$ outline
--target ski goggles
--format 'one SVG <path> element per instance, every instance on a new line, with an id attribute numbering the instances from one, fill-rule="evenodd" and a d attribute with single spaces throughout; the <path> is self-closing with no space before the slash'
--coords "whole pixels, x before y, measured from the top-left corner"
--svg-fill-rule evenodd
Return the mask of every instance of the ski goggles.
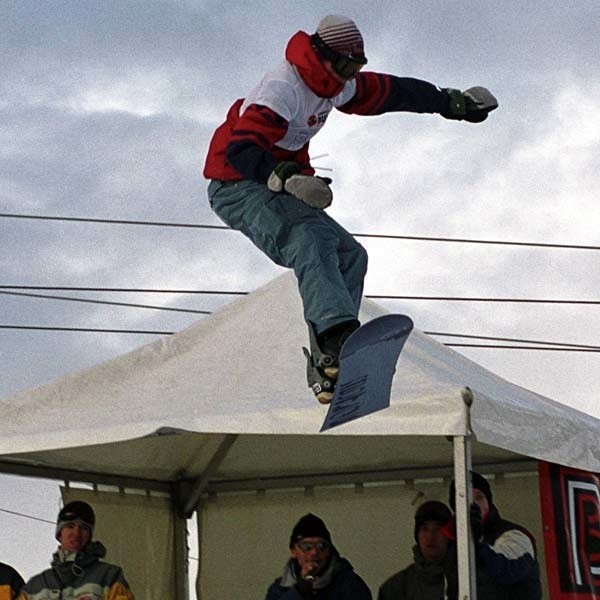
<path id="1" fill-rule="evenodd" d="M 358 73 L 368 62 L 366 56 L 349 54 L 347 55 L 341 54 L 333 50 L 326 45 L 316 33 L 311 38 L 313 45 L 322 59 L 326 60 L 330 62 L 333 70 L 336 74 L 345 79 L 350 79 L 356 76 Z"/>
<path id="2" fill-rule="evenodd" d="M 319 542 L 299 542 L 295 545 L 303 552 L 309 552 L 315 548 L 319 551 L 323 551 L 329 548 L 330 544 L 324 540 Z"/>

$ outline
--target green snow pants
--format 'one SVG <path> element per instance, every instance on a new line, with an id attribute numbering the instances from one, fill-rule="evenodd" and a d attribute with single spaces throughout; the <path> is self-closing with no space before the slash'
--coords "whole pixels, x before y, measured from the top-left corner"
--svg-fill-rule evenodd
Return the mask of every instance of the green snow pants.
<path id="1" fill-rule="evenodd" d="M 231 182 L 212 180 L 208 188 L 208 195 L 212 209 L 228 226 L 243 233 L 277 265 L 294 269 L 304 307 L 304 318 L 312 324 L 317 334 L 344 321 L 358 318 L 368 260 L 366 251 L 353 237 L 323 210 L 312 208 L 294 196 L 287 193 L 276 193 L 269 190 L 266 185 L 247 180 Z"/>

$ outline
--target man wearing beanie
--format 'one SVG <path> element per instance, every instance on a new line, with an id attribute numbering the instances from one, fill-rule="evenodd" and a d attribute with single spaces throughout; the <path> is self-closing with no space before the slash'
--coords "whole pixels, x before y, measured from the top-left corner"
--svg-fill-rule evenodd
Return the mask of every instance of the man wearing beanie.
<path id="1" fill-rule="evenodd" d="M 135 600 L 120 567 L 100 561 L 107 554 L 104 547 L 99 541 L 92 541 L 93 531 L 95 523 L 95 515 L 91 506 L 85 502 L 74 501 L 65 505 L 59 513 L 55 533 L 59 546 L 51 561 L 51 568 L 35 576 L 29 580 L 19 595 L 17 600 L 43 600 L 49 598 L 59 598 L 63 600 L 86 600 L 90 599 L 115 600 Z"/>
<path id="2" fill-rule="evenodd" d="M 14 568 L 6 564 L 0 562 L 0 600 L 14 600 L 24 584 L 24 582 L 22 578 Z"/>
<path id="3" fill-rule="evenodd" d="M 362 70 L 367 63 L 362 34 L 353 20 L 344 16 L 328 15 L 321 20 L 313 35 L 300 30 L 291 37 L 285 51 L 285 60 L 266 74 L 256 87 L 230 107 L 225 122 L 218 127 L 210 142 L 203 173 L 209 181 L 208 194 L 212 209 L 228 226 L 240 231 L 278 265 L 293 269 L 297 278 L 309 335 L 311 351 L 306 350 L 308 383 L 321 403 L 330 403 L 339 369 L 338 358 L 343 341 L 359 326 L 358 317 L 367 267 L 367 252 L 353 237 L 324 211 L 333 200 L 332 181 L 315 175 L 309 154 L 309 141 L 323 126 L 334 108 L 344 113 L 359 115 L 378 115 L 391 112 L 436 113 L 445 118 L 473 123 L 483 122 L 498 103 L 486 88 L 476 87 L 463 91 L 451 88 L 441 88 L 422 80 Z"/>
<path id="4" fill-rule="evenodd" d="M 472 471 L 471 475 L 473 502 L 470 512 L 470 527 L 475 547 L 477 575 L 477 596 L 479 600 L 542 600 L 539 567 L 536 556 L 535 541 L 533 536 L 526 528 L 502 518 L 493 501 L 492 489 L 487 479 L 478 473 Z M 453 480 L 450 487 L 450 506 L 455 510 L 455 484 Z M 456 581 L 448 596 L 449 600 L 456 600 L 458 593 Z"/>
<path id="5" fill-rule="evenodd" d="M 456 564 L 453 558 L 453 544 L 445 533 L 445 528 L 452 519 L 452 514 L 450 510 L 444 503 L 437 501 L 427 501 L 418 508 L 415 514 L 414 538 L 416 543 L 413 548 L 414 563 L 393 575 L 383 583 L 379 590 L 378 600 L 445 600 L 445 595 L 448 579 L 454 580 L 455 576 L 449 572 L 455 568 Z"/>
<path id="6" fill-rule="evenodd" d="M 310 598 L 320 600 L 371 600 L 371 594 L 366 584 L 354 571 L 349 561 L 341 557 L 332 543 L 331 536 L 324 522 L 314 514 L 310 513 L 301 518 L 293 528 L 289 543 L 290 557 L 284 567 L 282 575 L 275 580 L 268 589 L 265 600 L 301 600 Z"/>

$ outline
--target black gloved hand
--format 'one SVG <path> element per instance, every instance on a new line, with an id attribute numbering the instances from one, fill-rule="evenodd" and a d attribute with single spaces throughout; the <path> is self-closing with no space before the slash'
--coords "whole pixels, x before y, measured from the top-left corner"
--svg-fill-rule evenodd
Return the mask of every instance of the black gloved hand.
<path id="1" fill-rule="evenodd" d="M 299 578 L 295 586 L 297 590 L 301 597 L 307 599 L 313 597 L 313 580 L 309 579 Z"/>
<path id="2" fill-rule="evenodd" d="M 446 110 L 441 115 L 448 119 L 463 120 L 474 123 L 478 123 L 484 121 L 490 112 L 498 107 L 498 101 L 490 91 L 485 88 L 480 86 L 476 86 L 468 89 L 463 92 L 459 90 L 449 88 L 444 90 L 448 97 L 448 105 Z"/>
<path id="3" fill-rule="evenodd" d="M 481 540 L 484 532 L 484 528 L 482 516 L 480 507 L 476 503 L 472 503 L 470 507 L 469 515 L 471 532 L 473 537 L 474 542 L 477 543 Z"/>

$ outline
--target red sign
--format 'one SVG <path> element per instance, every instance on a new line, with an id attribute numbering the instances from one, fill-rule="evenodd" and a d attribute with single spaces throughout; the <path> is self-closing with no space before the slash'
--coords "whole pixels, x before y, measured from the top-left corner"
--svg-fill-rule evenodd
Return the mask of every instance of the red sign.
<path id="1" fill-rule="evenodd" d="M 600 600 L 600 475 L 560 466 L 539 461 L 539 483 L 545 544 L 546 566 L 550 596 L 550 600 Z"/>

